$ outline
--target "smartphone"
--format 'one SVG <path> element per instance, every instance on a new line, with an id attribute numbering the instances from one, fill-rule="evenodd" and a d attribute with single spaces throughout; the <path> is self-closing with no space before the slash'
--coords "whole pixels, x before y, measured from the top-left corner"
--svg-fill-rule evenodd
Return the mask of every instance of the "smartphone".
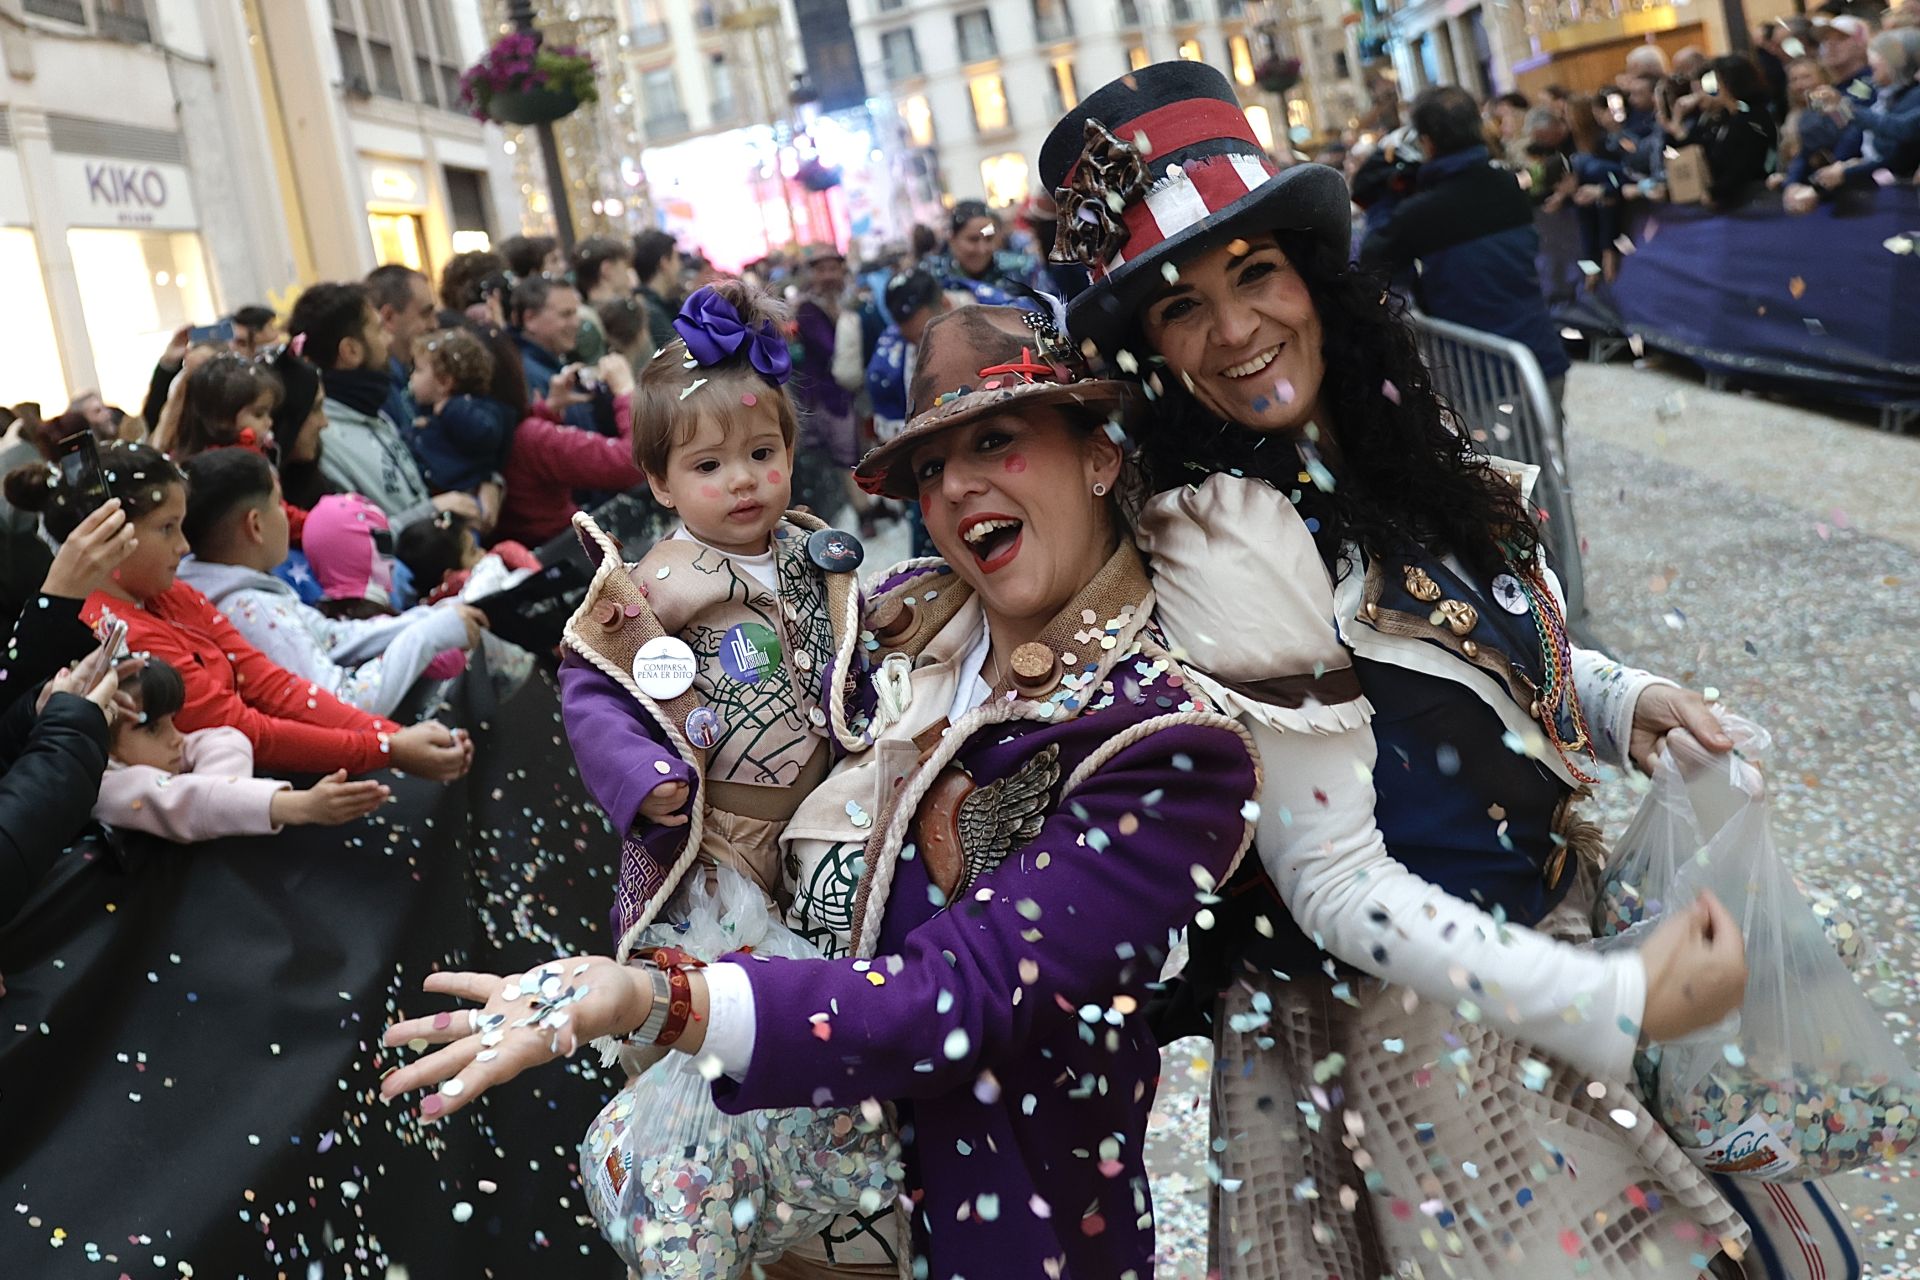
<path id="1" fill-rule="evenodd" d="M 233 319 L 229 317 L 214 324 L 192 327 L 189 331 L 189 341 L 193 346 L 208 343 L 231 343 L 235 336 L 236 331 Z"/>
<path id="2" fill-rule="evenodd" d="M 94 627 L 94 632 L 109 659 L 106 670 L 111 670 L 113 665 L 124 656 L 125 640 L 128 630 L 128 624 L 122 619 L 106 616 Z"/>
<path id="3" fill-rule="evenodd" d="M 1625 96 L 1617 92 L 1610 92 L 1606 99 L 1611 116 L 1616 123 L 1623 123 L 1626 117 Z"/>
<path id="4" fill-rule="evenodd" d="M 104 470 L 98 450 L 98 442 L 90 430 L 82 430 L 59 441 L 60 455 L 78 452 L 82 459 L 78 481 L 89 511 L 117 495 Z"/>

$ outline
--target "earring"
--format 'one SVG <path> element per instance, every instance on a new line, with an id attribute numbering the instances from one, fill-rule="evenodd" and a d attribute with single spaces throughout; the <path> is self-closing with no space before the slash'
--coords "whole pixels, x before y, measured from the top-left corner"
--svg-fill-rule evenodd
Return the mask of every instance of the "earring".
<path id="1" fill-rule="evenodd" d="M 1093 487 L 1092 492 L 1095 497 L 1104 497 L 1108 492 L 1108 485 L 1103 482 L 1096 482 Z"/>

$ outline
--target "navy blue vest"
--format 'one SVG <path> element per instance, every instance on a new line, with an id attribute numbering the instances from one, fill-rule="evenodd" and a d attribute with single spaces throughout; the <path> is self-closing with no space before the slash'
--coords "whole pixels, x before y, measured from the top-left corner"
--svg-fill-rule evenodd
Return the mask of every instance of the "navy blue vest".
<path id="1" fill-rule="evenodd" d="M 1378 747 L 1375 818 L 1391 855 L 1414 873 L 1461 898 L 1518 924 L 1534 925 L 1556 906 L 1573 882 L 1571 858 L 1551 831 L 1556 810 L 1571 789 L 1542 763 L 1511 748 L 1502 718 L 1469 688 L 1455 681 L 1379 661 L 1357 658 L 1355 672 L 1376 713 L 1371 725 Z M 1440 559 L 1425 554 L 1382 561 L 1369 572 L 1361 617 L 1352 624 L 1423 641 L 1495 676 L 1522 708 L 1530 708 L 1540 682 L 1540 645 L 1531 610 L 1517 614 L 1503 607 L 1492 589 L 1454 574 Z M 1256 858 L 1248 858 L 1223 891 L 1215 930 L 1190 933 L 1195 983 L 1229 975 L 1236 957 L 1259 969 L 1297 975 L 1320 967 L 1328 958 L 1295 924 Z M 1264 915 L 1273 929 L 1270 939 L 1252 923 Z"/>

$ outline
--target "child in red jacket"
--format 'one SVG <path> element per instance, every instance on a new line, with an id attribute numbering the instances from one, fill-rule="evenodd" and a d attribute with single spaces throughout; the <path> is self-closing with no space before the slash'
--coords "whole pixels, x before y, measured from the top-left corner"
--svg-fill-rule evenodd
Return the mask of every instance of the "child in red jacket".
<path id="1" fill-rule="evenodd" d="M 324 690 L 280 668 L 255 650 L 203 595 L 174 578 L 188 547 L 180 528 L 186 509 L 185 475 L 163 454 L 145 445 L 114 441 L 100 447 L 102 477 L 91 477 L 81 455 L 20 469 L 8 478 L 7 497 L 21 509 L 41 512 L 49 535 L 62 540 L 109 495 L 118 496 L 134 524 L 136 548 L 82 607 L 82 619 L 91 626 L 108 612 L 128 623 L 128 649 L 162 658 L 182 673 L 187 695 L 175 721 L 186 732 L 224 724 L 239 729 L 251 741 L 258 766 L 270 771 L 327 773 L 341 768 L 357 773 L 389 767 L 442 782 L 463 775 L 473 752 L 466 735 L 431 721 L 405 727 L 345 705 Z"/>

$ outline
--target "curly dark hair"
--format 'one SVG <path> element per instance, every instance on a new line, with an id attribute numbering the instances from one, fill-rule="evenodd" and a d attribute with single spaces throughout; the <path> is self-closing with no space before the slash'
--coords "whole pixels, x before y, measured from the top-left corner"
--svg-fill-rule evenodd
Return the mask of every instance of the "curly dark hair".
<path id="1" fill-rule="evenodd" d="M 1375 557 L 1398 553 L 1415 544 L 1437 554 L 1453 554 L 1483 573 L 1498 573 L 1509 557 L 1528 558 L 1540 541 L 1537 526 L 1513 485 L 1490 468 L 1468 437 L 1456 430 L 1419 354 L 1401 301 L 1390 293 L 1384 277 L 1353 266 L 1343 253 L 1298 232 L 1277 232 L 1280 248 L 1305 281 L 1321 322 L 1326 373 L 1321 393 L 1338 453 L 1327 461 L 1336 481 L 1330 492 L 1299 481 L 1301 454 L 1280 439 L 1219 420 L 1173 378 L 1161 376 L 1159 410 L 1142 433 L 1142 461 L 1155 491 L 1173 488 L 1216 472 L 1243 474 L 1293 494 L 1327 564 L 1337 566 L 1348 543 Z M 1398 391 L 1397 401 L 1383 392 L 1389 383 Z M 1151 349 L 1135 335 L 1135 350 Z"/>

